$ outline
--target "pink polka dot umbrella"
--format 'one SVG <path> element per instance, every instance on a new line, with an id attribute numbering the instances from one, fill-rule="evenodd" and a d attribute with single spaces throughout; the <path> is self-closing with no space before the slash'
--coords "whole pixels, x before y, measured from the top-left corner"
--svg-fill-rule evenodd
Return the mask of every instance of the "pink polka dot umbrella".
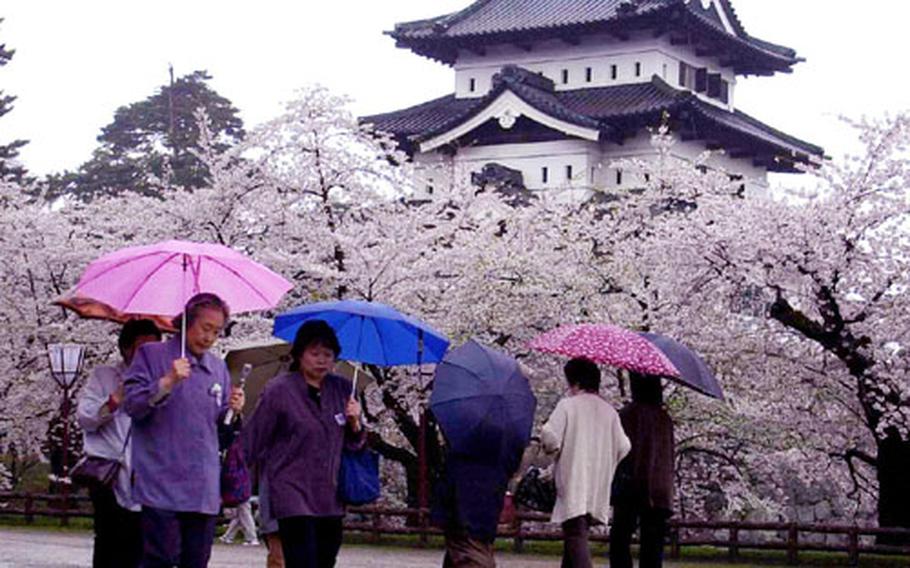
<path id="1" fill-rule="evenodd" d="M 660 349 L 636 332 L 608 324 L 574 324 L 561 326 L 536 337 L 529 344 L 530 348 L 539 351 L 573 357 L 584 357 L 600 364 L 604 364 L 644 374 L 678 378 L 681 373 Z"/>

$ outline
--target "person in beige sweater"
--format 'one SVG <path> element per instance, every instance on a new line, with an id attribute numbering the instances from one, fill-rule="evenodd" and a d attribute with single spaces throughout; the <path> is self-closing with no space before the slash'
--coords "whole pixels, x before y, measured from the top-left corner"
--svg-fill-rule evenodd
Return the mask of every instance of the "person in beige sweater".
<path id="1" fill-rule="evenodd" d="M 596 364 L 585 358 L 574 358 L 566 364 L 564 370 L 569 387 L 569 394 L 559 402 L 541 431 L 541 440 L 546 451 L 557 454 L 554 474 L 557 490 L 557 499 L 551 518 L 552 522 L 561 523 L 564 536 L 564 548 L 562 568 L 590 568 L 592 563 L 588 542 L 590 525 L 608 523 L 612 480 L 619 462 L 630 452 L 631 444 L 622 427 L 617 411 L 598 394 L 600 385 L 600 372 Z"/>

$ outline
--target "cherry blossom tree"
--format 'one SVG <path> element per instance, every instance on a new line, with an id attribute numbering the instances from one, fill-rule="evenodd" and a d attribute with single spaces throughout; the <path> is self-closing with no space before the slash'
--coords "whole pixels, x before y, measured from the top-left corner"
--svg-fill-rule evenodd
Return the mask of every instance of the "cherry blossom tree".
<path id="1" fill-rule="evenodd" d="M 816 193 L 790 196 L 785 199 L 743 198 L 707 175 L 671 180 L 652 164 L 639 164 L 650 175 L 643 193 L 656 200 L 662 191 L 668 204 L 684 204 L 673 214 L 656 215 L 641 249 L 648 261 L 649 282 L 663 303 L 661 325 L 701 344 L 710 355 L 712 343 L 742 356 L 734 363 L 741 378 L 737 385 L 755 391 L 751 401 L 766 418 L 787 418 L 779 424 L 796 442 L 792 450 L 825 455 L 847 472 L 853 485 L 848 493 L 876 497 L 879 523 L 884 526 L 910 526 L 910 495 L 902 477 L 910 452 L 907 423 L 908 402 L 906 292 L 908 275 L 907 192 L 910 171 L 907 164 L 908 116 L 856 123 L 865 152 L 842 163 L 827 164 L 816 172 L 822 185 Z M 766 369 L 773 363 L 784 376 L 750 372 L 748 368 Z M 717 304 L 733 308 L 727 314 L 717 313 Z"/>
<path id="2" fill-rule="evenodd" d="M 743 192 L 740 181 L 710 167 L 707 154 L 693 163 L 673 158 L 673 138 L 663 129 L 654 134 L 654 157 L 617 164 L 637 182 L 635 191 L 599 192 L 586 203 L 570 203 L 545 193 L 517 201 L 493 188 L 441 182 L 429 196 L 414 192 L 412 167 L 389 139 L 358 123 L 341 100 L 320 88 L 310 88 L 276 117 L 228 148 L 215 146 L 203 112 L 196 156 L 209 174 L 208 183 L 192 192 L 170 187 L 162 175 L 160 199 L 133 195 L 49 204 L 12 183 L 2 186 L 3 297 L 0 369 L 0 452 L 16 456 L 14 478 L 37 452 L 57 403 L 47 375 L 44 347 L 49 341 L 74 340 L 89 344 L 92 364 L 113 354 L 112 325 L 77 320 L 49 303 L 71 286 L 90 259 L 119 247 L 173 238 L 218 242 L 239 249 L 293 280 L 296 285 L 279 310 L 314 300 L 348 298 L 382 301 L 428 321 L 458 343 L 474 336 L 511 353 L 527 365 L 543 419 L 563 391 L 558 358 L 530 353 L 525 345 L 534 335 L 564 322 L 599 321 L 672 335 L 702 353 L 721 379 L 728 397 L 722 404 L 671 386 L 667 401 L 678 424 L 678 506 L 684 515 L 787 517 L 786 479 L 793 476 L 809 485 L 823 480 L 844 497 L 844 515 L 857 515 L 877 505 L 880 524 L 906 526 L 907 490 L 897 477 L 908 457 L 907 393 L 907 210 L 907 116 L 857 124 L 867 152 L 842 164 L 827 164 L 815 173 L 821 182 L 817 193 L 778 198 Z M 416 502 L 420 413 L 426 403 L 431 378 L 407 369 L 371 369 L 378 385 L 368 390 L 366 408 L 380 453 L 403 467 L 407 501 Z M 224 346 L 269 337 L 271 312 L 242 316 Z M 622 382 L 609 372 L 603 394 L 616 404 L 623 402 Z M 437 436 L 427 441 L 431 471 L 442 453 Z M 465 179 L 463 175 L 439 175 L 433 179 Z"/>

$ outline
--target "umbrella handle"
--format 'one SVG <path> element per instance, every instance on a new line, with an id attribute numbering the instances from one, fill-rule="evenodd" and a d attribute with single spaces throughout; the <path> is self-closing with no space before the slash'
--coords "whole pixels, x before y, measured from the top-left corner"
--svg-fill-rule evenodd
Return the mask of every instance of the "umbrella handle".
<path id="1" fill-rule="evenodd" d="M 181 319 L 181 331 L 180 329 L 181 337 L 181 358 L 185 358 L 186 354 L 186 323 L 187 315 L 186 308 L 184 305 L 183 315 Z"/>
<path id="2" fill-rule="evenodd" d="M 354 374 L 352 384 L 351 399 L 353 400 L 354 399 L 356 395 L 356 391 L 358 375 L 358 367 L 354 365 Z"/>
<path id="3" fill-rule="evenodd" d="M 186 358 L 186 325 L 187 313 L 186 304 L 187 300 L 186 295 L 186 282 L 187 260 L 187 256 L 185 253 L 182 257 L 183 278 L 181 280 L 181 286 L 182 302 L 184 303 L 183 312 L 183 316 L 181 319 L 181 358 Z"/>

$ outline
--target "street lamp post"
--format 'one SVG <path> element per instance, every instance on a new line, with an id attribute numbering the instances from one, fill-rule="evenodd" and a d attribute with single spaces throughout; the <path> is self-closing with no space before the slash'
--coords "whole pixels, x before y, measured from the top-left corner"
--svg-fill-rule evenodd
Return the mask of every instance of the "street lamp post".
<path id="1" fill-rule="evenodd" d="M 67 504 L 69 480 L 68 465 L 69 435 L 70 393 L 82 369 L 84 353 L 84 345 L 68 343 L 66 344 L 49 344 L 47 348 L 51 374 L 58 386 L 63 390 L 63 400 L 61 410 L 63 422 L 63 439 L 62 458 L 63 490 L 64 508 Z"/>

